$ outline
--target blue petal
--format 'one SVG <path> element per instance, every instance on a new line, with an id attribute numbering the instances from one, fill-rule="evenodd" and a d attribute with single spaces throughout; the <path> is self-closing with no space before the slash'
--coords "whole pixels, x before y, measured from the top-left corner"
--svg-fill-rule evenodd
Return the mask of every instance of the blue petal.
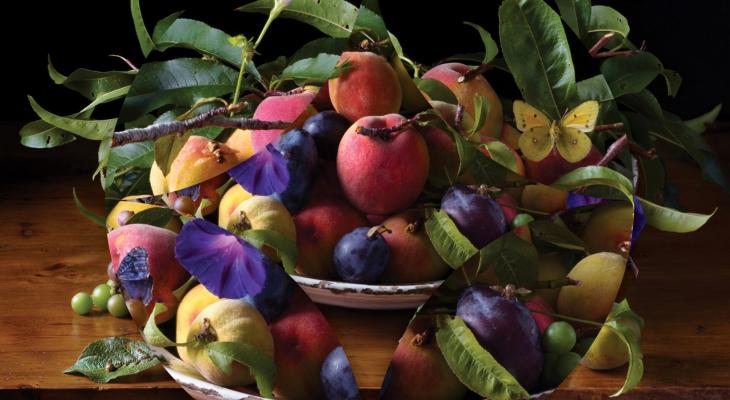
<path id="1" fill-rule="evenodd" d="M 634 196 L 634 215 L 632 231 L 631 240 L 632 249 L 641 232 L 647 224 L 644 212 L 642 207 L 637 196 Z"/>
<path id="2" fill-rule="evenodd" d="M 194 276 L 212 293 L 221 298 L 239 299 L 247 295 L 255 295 L 260 292 L 264 284 L 266 273 L 263 256 L 257 249 L 240 238 L 214 224 L 202 219 L 194 219 L 185 224 L 176 239 L 175 254 L 177 259 L 190 274 Z"/>
<path id="3" fill-rule="evenodd" d="M 567 209 L 576 208 L 589 205 L 598 204 L 604 201 L 604 199 L 575 193 L 573 192 L 569 192 L 567 202 Z"/>
<path id="4" fill-rule="evenodd" d="M 265 149 L 258 152 L 240 164 L 228 171 L 229 175 L 248 192 L 255 195 L 269 195 L 276 192 L 280 192 L 286 189 L 290 178 L 286 163 L 286 159 L 272 144 L 268 144 Z"/>
<path id="5" fill-rule="evenodd" d="M 121 261 L 117 270 L 117 274 L 125 299 L 136 299 L 142 301 L 146 307 L 152 300 L 152 292 L 153 280 L 149 273 L 149 267 L 148 254 L 145 248 L 141 247 L 137 247 L 129 251 Z"/>

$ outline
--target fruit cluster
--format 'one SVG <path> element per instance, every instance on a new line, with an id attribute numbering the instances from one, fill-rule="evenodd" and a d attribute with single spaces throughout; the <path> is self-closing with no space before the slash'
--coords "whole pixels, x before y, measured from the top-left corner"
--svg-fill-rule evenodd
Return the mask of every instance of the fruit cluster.
<path id="1" fill-rule="evenodd" d="M 612 8 L 581 3 L 589 12 L 576 12 L 568 2 L 558 2 L 560 15 L 542 0 L 505 0 L 499 12 L 501 49 L 487 31 L 472 23 L 485 47 L 483 55 L 457 55 L 421 73 L 423 66 L 408 58 L 371 1 L 358 8 L 342 0 L 260 0 L 242 7 L 241 11 L 264 11 L 270 16 L 256 40 L 230 36 L 199 21 L 172 16 L 160 21 L 152 36 L 146 31 L 138 1 L 132 0 L 133 18 L 143 52 L 179 47 L 198 51 L 205 59 L 180 58 L 109 73 L 81 70 L 67 78 L 48 66 L 53 79 L 94 99 L 81 113 L 67 117 L 52 114 L 30 99 L 41 120 L 24 126 L 20 139 L 29 146 L 54 147 L 79 136 L 100 141 L 99 170 L 107 197 L 114 200 L 106 219 L 93 215 L 76 201 L 83 213 L 109 230 L 110 276 L 123 295 L 126 308 L 152 345 L 178 348 L 181 358 L 211 382 L 223 385 L 257 384 L 260 393 L 288 398 L 357 398 L 357 387 L 343 351 L 325 319 L 286 273 L 360 284 L 398 284 L 445 280 L 433 297 L 418 310 L 398 346 L 383 385 L 383 398 L 463 398 L 470 391 L 487 398 L 520 398 L 557 385 L 579 361 L 591 369 L 611 369 L 629 362 L 625 392 L 636 386 L 644 371 L 639 343 L 644 321 L 623 301 L 615 303 L 627 266 L 637 270 L 629 255 L 645 224 L 676 233 L 699 229 L 711 216 L 677 211 L 661 205 L 665 178 L 650 135 L 680 143 L 720 185 L 725 183 L 692 125 L 662 111 L 646 87 L 661 73 L 672 92 L 678 81 L 654 56 L 628 42 L 626 20 Z M 281 16 L 308 22 L 332 37 L 315 40 L 290 57 L 259 65 L 252 60 L 271 22 Z M 578 35 L 590 55 L 602 61 L 600 75 L 577 82 L 562 19 Z M 495 66 L 511 74 L 523 100 L 499 98 L 483 74 Z M 124 98 L 118 119 L 94 120 L 87 118 L 98 104 Z M 177 344 L 164 337 L 157 326 L 176 316 Z M 89 295 L 77 295 L 71 305 L 80 314 L 90 311 Z M 91 299 L 101 309 L 108 294 L 101 288 Z"/>

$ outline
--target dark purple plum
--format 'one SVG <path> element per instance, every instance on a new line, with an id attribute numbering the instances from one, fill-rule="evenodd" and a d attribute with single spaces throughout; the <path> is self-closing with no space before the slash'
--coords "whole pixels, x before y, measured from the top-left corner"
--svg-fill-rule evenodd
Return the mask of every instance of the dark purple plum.
<path id="1" fill-rule="evenodd" d="M 477 248 L 481 248 L 506 233 L 508 229 L 507 220 L 499 204 L 487 195 L 479 193 L 479 191 L 462 185 L 454 185 L 446 191 L 442 199 L 441 206 L 442 210 L 448 214 L 454 222 L 461 233 Z"/>
<path id="2" fill-rule="evenodd" d="M 314 140 L 320 157 L 327 160 L 335 160 L 340 140 L 351 124 L 345 117 L 334 111 L 330 110 L 317 113 L 306 120 L 302 128 L 309 133 Z"/>
<path id="3" fill-rule="evenodd" d="M 460 317 L 472 331 L 480 344 L 505 368 L 510 372 L 525 389 L 529 390 L 535 386 L 541 374 L 544 355 L 541 347 L 539 329 L 528 309 L 515 299 L 509 299 L 486 285 L 476 284 L 464 291 L 457 304 L 456 315 Z"/>
<path id="4" fill-rule="evenodd" d="M 375 283 L 383 272 L 389 261 L 390 255 L 390 249 L 380 232 L 381 227 L 370 228 L 362 227 L 353 230 L 341 238 L 335 247 L 333 258 L 338 275 L 346 282 L 366 284 Z"/>
<path id="5" fill-rule="evenodd" d="M 280 201 L 292 214 L 304 208 L 307 202 L 313 179 L 313 174 L 317 164 L 318 156 L 315 142 L 309 134 L 302 129 L 294 129 L 280 136 L 278 140 L 275 144 L 275 148 L 282 153 L 286 160 L 287 167 L 290 177 L 289 183 L 284 191 L 273 194 L 273 197 Z"/>
<path id="6" fill-rule="evenodd" d="M 325 396 L 327 400 L 355 400 L 360 399 L 360 395 L 357 383 L 353 374 L 348 360 L 342 347 L 338 346 L 329 353 L 322 365 L 320 376 Z"/>
<path id="7" fill-rule="evenodd" d="M 266 270 L 266 276 L 262 290 L 254 296 L 247 296 L 243 299 L 253 305 L 269 324 L 275 320 L 289 305 L 294 292 L 295 284 L 291 277 L 286 273 L 282 267 L 275 263 L 269 258 L 264 256 L 264 262 Z"/>

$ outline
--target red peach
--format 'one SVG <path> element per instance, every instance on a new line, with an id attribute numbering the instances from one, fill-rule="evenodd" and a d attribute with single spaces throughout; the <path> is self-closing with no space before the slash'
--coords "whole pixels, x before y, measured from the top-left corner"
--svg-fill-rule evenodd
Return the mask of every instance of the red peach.
<path id="1" fill-rule="evenodd" d="M 315 114 L 316 110 L 310 105 L 316 95 L 316 91 L 304 90 L 303 92 L 294 94 L 288 94 L 277 96 L 270 96 L 264 99 L 258 106 L 252 117 L 259 120 L 274 121 L 284 121 L 292 123 L 291 129 L 300 128 L 306 119 Z M 267 144 L 275 142 L 285 130 L 281 129 L 273 130 L 253 130 L 251 139 L 254 153 L 266 147 Z"/>
<path id="2" fill-rule="evenodd" d="M 367 214 L 387 215 L 406 208 L 413 204 L 421 193 L 428 177 L 429 165 L 428 149 L 422 136 L 415 128 L 408 127 L 391 135 L 391 139 L 387 140 L 358 133 L 358 127 L 375 128 L 386 128 L 405 123 L 405 118 L 397 114 L 389 114 L 381 117 L 364 117 L 354 123 L 346 132 L 340 142 L 337 157 L 337 169 L 341 184 L 346 196 L 355 207 Z"/>
<path id="3" fill-rule="evenodd" d="M 536 161 L 526 160 L 526 169 L 527 177 L 536 181 L 547 185 L 551 184 L 560 177 L 577 168 L 597 164 L 603 156 L 597 148 L 593 146 L 587 156 L 582 160 L 575 163 L 570 163 L 561 157 L 556 148 L 544 159 L 540 161 Z"/>

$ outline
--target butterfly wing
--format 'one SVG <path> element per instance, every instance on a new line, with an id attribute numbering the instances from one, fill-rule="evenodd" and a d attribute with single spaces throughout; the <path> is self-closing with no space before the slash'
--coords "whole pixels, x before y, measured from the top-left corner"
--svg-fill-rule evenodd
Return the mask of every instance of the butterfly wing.
<path id="1" fill-rule="evenodd" d="M 569 127 L 558 127 L 559 131 L 556 138 L 556 146 L 560 155 L 568 162 L 573 163 L 580 161 L 588 155 L 592 146 L 590 138 L 583 132 L 575 128 Z"/>
<path id="2" fill-rule="evenodd" d="M 550 133 L 550 128 L 546 126 L 528 128 L 519 138 L 518 142 L 520 149 L 527 159 L 534 161 L 539 161 L 545 158 L 551 151 L 554 145 L 554 141 Z"/>
<path id="3" fill-rule="evenodd" d="M 594 131 L 599 112 L 599 103 L 593 99 L 582 103 L 570 111 L 561 119 L 560 124 L 561 128 L 564 127 L 576 129 L 582 132 L 589 132 Z"/>
<path id="4" fill-rule="evenodd" d="M 149 273 L 149 265 L 148 254 L 145 248 L 141 247 L 136 247 L 128 252 L 121 261 L 117 272 L 117 276 L 123 291 L 125 299 L 136 299 L 141 301 L 146 306 L 152 301 L 152 278 Z"/>
<path id="5" fill-rule="evenodd" d="M 523 101 L 515 100 L 513 104 L 513 110 L 517 129 L 522 132 L 526 132 L 531 128 L 544 127 L 549 129 L 550 121 L 542 112 Z"/>

